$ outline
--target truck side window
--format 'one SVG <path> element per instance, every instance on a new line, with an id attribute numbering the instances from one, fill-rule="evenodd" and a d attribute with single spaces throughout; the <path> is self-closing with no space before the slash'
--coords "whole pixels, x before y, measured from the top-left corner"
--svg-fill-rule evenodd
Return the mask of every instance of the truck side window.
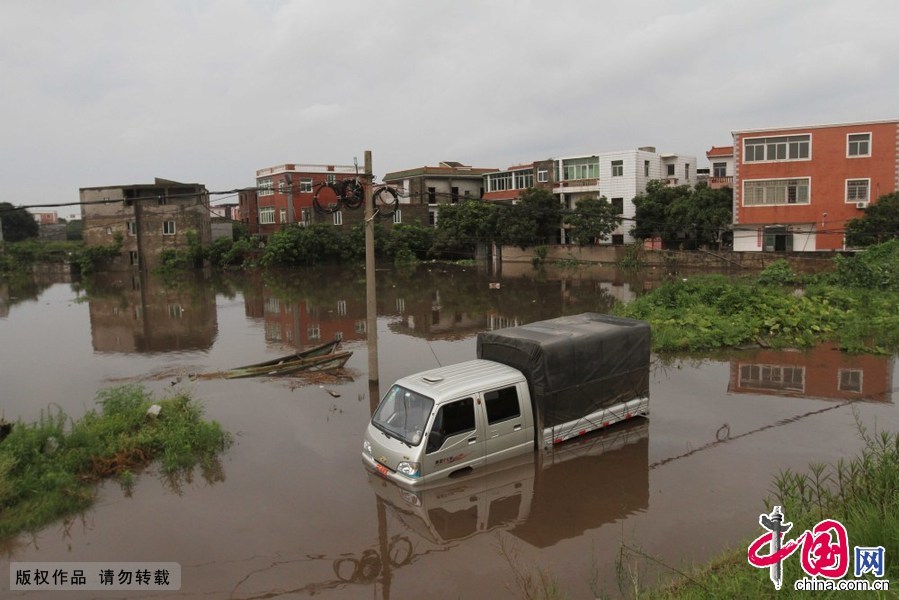
<path id="1" fill-rule="evenodd" d="M 474 405 L 472 397 L 449 403 L 440 408 L 435 418 L 429 435 L 426 449 L 428 453 L 438 450 L 448 437 L 475 429 Z"/>
<path id="2" fill-rule="evenodd" d="M 505 388 L 485 393 L 484 396 L 488 420 L 488 423 L 491 424 L 520 416 L 520 410 L 517 389 L 515 386 Z"/>

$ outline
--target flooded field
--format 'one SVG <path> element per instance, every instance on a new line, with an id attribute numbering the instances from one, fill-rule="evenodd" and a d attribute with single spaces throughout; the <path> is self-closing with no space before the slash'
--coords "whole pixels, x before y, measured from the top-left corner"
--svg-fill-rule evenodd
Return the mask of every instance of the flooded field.
<path id="1" fill-rule="evenodd" d="M 623 546 L 677 568 L 707 559 L 758 534 L 758 517 L 774 476 L 781 470 L 852 455 L 861 447 L 856 421 L 872 429 L 897 430 L 895 357 L 848 356 L 824 346 L 805 352 L 760 350 L 713 358 L 652 361 L 649 417 L 517 462 L 488 475 L 458 480 L 440 489 L 410 493 L 366 473 L 360 458 L 362 432 L 381 391 L 402 374 L 474 358 L 476 332 L 568 314 L 607 311 L 616 299 L 626 301 L 657 282 L 603 269 L 534 272 L 528 264 L 495 276 L 476 268 L 426 264 L 413 270 L 378 270 L 379 383 L 369 383 L 364 272 L 359 268 L 300 270 L 274 275 L 177 282 L 174 288 L 152 278 L 106 275 L 88 284 L 52 283 L 0 287 L 0 417 L 32 421 L 53 405 L 76 417 L 91 407 L 99 388 L 139 382 L 160 395 L 187 388 L 236 440 L 219 466 L 173 486 L 152 468 L 140 474 L 129 494 L 111 481 L 100 487 L 95 507 L 78 517 L 8 541 L 0 549 L 0 589 L 7 598 L 38 597 L 36 593 L 10 591 L 9 562 L 178 562 L 181 566 L 181 592 L 146 596 L 188 598 L 520 598 L 515 572 L 547 570 L 570 598 L 617 595 L 616 561 Z M 223 379 L 216 373 L 337 338 L 353 354 L 342 377 Z M 628 561 L 645 584 L 672 573 L 651 561 Z M 112 595 L 66 592 L 66 598 Z"/>

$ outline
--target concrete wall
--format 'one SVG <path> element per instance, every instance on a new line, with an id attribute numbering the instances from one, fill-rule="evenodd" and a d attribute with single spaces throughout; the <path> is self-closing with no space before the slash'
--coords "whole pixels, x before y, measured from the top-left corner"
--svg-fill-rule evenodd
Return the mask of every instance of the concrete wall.
<path id="1" fill-rule="evenodd" d="M 701 268 L 722 268 L 763 269 L 776 260 L 788 259 L 796 270 L 807 272 L 831 269 L 835 252 L 759 252 L 646 250 L 638 246 L 591 246 L 553 245 L 547 247 L 546 261 L 578 261 L 605 264 L 617 264 L 635 252 L 641 263 L 648 267 L 663 267 L 670 270 Z M 534 248 L 521 249 L 515 246 L 502 246 L 501 251 L 502 263 L 531 263 L 535 255 Z"/>

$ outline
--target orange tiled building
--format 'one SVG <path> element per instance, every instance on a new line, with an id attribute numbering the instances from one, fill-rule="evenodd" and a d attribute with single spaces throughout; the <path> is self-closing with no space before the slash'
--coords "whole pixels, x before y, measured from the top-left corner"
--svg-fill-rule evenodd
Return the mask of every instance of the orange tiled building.
<path id="1" fill-rule="evenodd" d="M 899 185 L 899 121 L 892 120 L 773 129 L 734 131 L 734 249 L 740 251 L 812 251 L 845 249 L 844 229 L 849 220 L 863 215 L 864 208 L 881 196 L 896 191 Z"/>

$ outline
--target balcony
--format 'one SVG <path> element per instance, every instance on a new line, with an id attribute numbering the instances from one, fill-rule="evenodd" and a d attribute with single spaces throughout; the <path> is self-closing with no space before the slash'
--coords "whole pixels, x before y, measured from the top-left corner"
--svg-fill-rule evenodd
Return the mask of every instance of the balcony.
<path id="1" fill-rule="evenodd" d="M 724 176 L 722 177 L 709 177 L 707 181 L 708 185 L 711 189 L 720 189 L 726 187 L 733 187 L 733 176 Z"/>

